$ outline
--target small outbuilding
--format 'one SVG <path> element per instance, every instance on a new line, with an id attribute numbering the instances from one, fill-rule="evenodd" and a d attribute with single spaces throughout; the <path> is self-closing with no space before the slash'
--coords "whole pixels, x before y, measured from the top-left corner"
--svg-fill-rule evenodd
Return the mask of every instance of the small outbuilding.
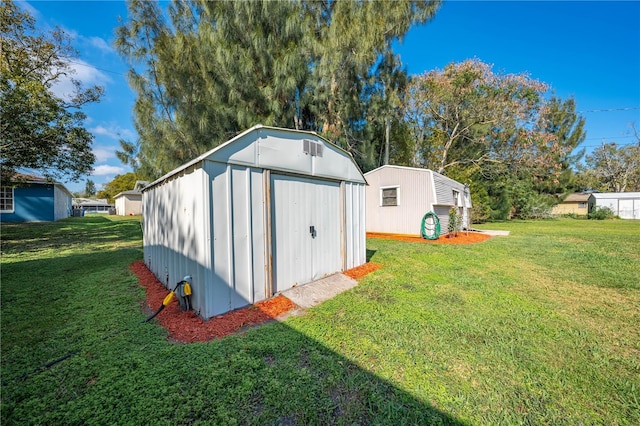
<path id="1" fill-rule="evenodd" d="M 62 183 L 53 182 L 41 177 L 29 175 L 19 175 L 12 184 L 0 186 L 0 222 L 47 222 L 60 220 L 71 216 L 72 202 L 72 194 Z"/>
<path id="2" fill-rule="evenodd" d="M 442 234 L 447 232 L 450 209 L 455 208 L 462 219 L 462 224 L 465 229 L 469 226 L 469 210 L 472 206 L 469 190 L 467 186 L 434 171 L 427 169 L 388 165 L 384 165 L 365 174 L 368 185 L 366 189 L 366 232 L 403 234 L 410 235 L 421 235 L 422 222 L 425 214 L 431 212 L 438 217 Z"/>
<path id="3" fill-rule="evenodd" d="M 116 214 L 121 216 L 140 215 L 142 214 L 142 194 L 141 190 L 150 182 L 144 181 L 136 181 L 134 189 L 118 193 L 114 198 L 115 204 Z"/>
<path id="4" fill-rule="evenodd" d="M 75 209 L 82 210 L 84 213 L 91 214 L 95 213 L 100 214 L 110 214 L 113 210 L 113 204 L 108 203 L 108 199 L 96 199 L 78 198 L 74 198 L 73 201 L 73 208 Z"/>
<path id="5" fill-rule="evenodd" d="M 592 210 L 595 203 L 595 199 L 591 193 L 574 193 L 569 195 L 561 202 L 552 208 L 552 214 L 557 215 L 565 215 L 570 214 L 583 216 L 587 216 Z"/>
<path id="6" fill-rule="evenodd" d="M 147 266 L 168 289 L 187 275 L 192 276 L 192 307 L 204 319 L 269 298 L 280 292 L 366 263 L 365 202 L 365 178 L 350 154 L 315 133 L 257 125 L 153 182 L 142 190 L 144 260 Z"/>
<path id="7" fill-rule="evenodd" d="M 618 192 L 614 193 L 595 193 L 591 194 L 595 200 L 595 207 L 608 207 L 614 214 L 622 219 L 640 219 L 640 192 Z"/>

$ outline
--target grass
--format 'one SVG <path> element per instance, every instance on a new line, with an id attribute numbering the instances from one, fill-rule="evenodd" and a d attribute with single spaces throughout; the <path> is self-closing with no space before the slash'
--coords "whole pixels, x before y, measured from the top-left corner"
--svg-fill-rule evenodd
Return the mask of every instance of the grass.
<path id="1" fill-rule="evenodd" d="M 386 424 L 577 424 L 640 425 L 640 227 L 637 221 L 581 221 L 569 219 L 491 224 L 483 227 L 510 230 L 512 235 L 469 246 L 435 245 L 369 239 L 367 253 L 384 267 L 362 279 L 359 285 L 300 316 L 208 343 L 184 345 L 168 343 L 166 332 L 155 324 L 139 324 L 146 317 L 139 307 L 144 294 L 127 266 L 142 257 L 139 219 L 89 216 L 48 224 L 2 225 L 1 304 L 2 424 L 254 424 L 265 425 Z M 79 353 L 47 369 L 34 369 L 76 349 Z"/>

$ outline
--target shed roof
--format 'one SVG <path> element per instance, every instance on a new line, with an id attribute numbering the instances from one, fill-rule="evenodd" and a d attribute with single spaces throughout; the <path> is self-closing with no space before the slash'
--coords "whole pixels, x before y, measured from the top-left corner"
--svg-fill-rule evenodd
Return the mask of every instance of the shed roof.
<path id="1" fill-rule="evenodd" d="M 597 199 L 640 199 L 640 192 L 613 192 L 609 193 L 593 193 L 592 195 Z"/>
<path id="2" fill-rule="evenodd" d="M 391 165 L 384 165 L 365 173 L 365 177 L 370 174 L 377 172 L 386 168 L 391 168 L 417 172 L 432 173 L 444 179 L 445 180 L 458 185 L 465 185 L 453 179 L 427 168 L 419 168 L 403 166 Z"/>
<path id="3" fill-rule="evenodd" d="M 296 173 L 301 171 L 297 163 L 300 153 L 293 153 L 290 149 L 285 151 L 275 142 L 280 136 L 296 134 L 324 143 L 327 148 L 334 151 L 347 160 L 340 171 L 340 165 L 329 163 L 323 168 L 319 167 L 318 163 L 307 167 L 309 175 L 320 177 L 346 180 L 366 184 L 366 179 L 350 153 L 314 132 L 265 126 L 259 124 L 239 134 L 233 138 L 168 173 L 144 187 L 143 192 L 169 179 L 192 166 L 207 160 Z M 254 143 L 261 140 L 260 144 Z"/>
<path id="4" fill-rule="evenodd" d="M 572 193 L 574 194 L 570 194 L 562 201 L 565 202 L 587 202 L 589 198 L 592 194 L 576 193 Z"/>
<path id="5" fill-rule="evenodd" d="M 141 191 L 139 190 L 129 190 L 118 193 L 114 197 L 114 199 L 118 198 L 122 196 L 129 195 L 140 195 L 141 197 Z"/>

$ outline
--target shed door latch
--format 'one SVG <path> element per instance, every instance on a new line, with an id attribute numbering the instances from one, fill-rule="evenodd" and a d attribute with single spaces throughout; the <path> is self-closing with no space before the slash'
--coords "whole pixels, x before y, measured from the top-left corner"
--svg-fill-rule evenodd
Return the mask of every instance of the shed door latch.
<path id="1" fill-rule="evenodd" d="M 315 238 L 316 236 L 316 231 L 315 226 L 311 226 L 309 227 L 309 231 L 310 233 L 312 238 Z"/>

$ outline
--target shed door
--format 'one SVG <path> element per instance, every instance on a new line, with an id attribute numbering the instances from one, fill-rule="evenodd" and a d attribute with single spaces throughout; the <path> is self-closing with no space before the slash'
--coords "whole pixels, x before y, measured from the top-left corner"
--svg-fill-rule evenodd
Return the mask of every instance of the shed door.
<path id="1" fill-rule="evenodd" d="M 271 174 L 271 198 L 273 261 L 273 293 L 286 290 L 294 286 L 304 284 L 341 271 L 342 264 L 341 247 L 341 224 L 340 183 L 296 177 Z"/>

